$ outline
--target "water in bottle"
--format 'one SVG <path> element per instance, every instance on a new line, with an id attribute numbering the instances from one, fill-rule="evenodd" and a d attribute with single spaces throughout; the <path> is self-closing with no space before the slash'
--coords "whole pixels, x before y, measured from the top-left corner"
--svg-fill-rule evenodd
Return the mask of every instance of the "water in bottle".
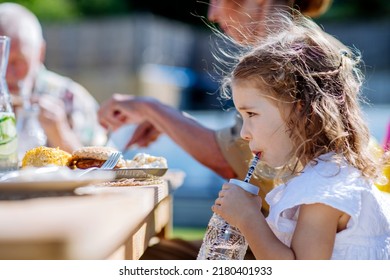
<path id="1" fill-rule="evenodd" d="M 230 225 L 221 217 L 214 213 L 209 222 L 197 260 L 243 260 L 248 247 L 247 241 L 238 228 Z M 249 183 L 249 181 L 254 171 L 260 155 L 256 155 L 252 162 L 244 181 L 232 179 L 229 182 L 234 184 L 255 195 L 258 195 L 259 188 Z"/>
<path id="2" fill-rule="evenodd" d="M 231 226 L 222 218 L 218 214 L 213 214 L 212 218 L 210 219 L 204 239 L 200 250 L 197 259 L 200 260 L 237 260 L 244 259 L 244 257 L 248 247 L 248 244 L 246 240 L 239 230 L 238 228 Z"/>
<path id="3" fill-rule="evenodd" d="M 4 36 L 0 36 L 0 174 L 9 171 L 14 170 L 18 168 L 17 145 L 18 145 L 15 116 L 11 104 L 8 88 L 5 77 L 8 60 L 10 41 L 9 37 Z"/>

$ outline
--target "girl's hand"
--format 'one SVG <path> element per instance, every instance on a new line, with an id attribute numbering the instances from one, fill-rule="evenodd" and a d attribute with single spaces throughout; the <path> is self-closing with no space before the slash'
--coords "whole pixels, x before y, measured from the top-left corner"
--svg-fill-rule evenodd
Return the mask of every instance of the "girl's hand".
<path id="1" fill-rule="evenodd" d="M 219 193 L 219 197 L 215 200 L 215 204 L 212 206 L 212 210 L 226 220 L 230 224 L 239 228 L 240 228 L 240 224 L 246 223 L 252 219 L 256 219 L 261 213 L 262 201 L 260 197 L 249 193 L 241 188 L 233 184 L 229 183 L 224 183 L 222 189 Z"/>

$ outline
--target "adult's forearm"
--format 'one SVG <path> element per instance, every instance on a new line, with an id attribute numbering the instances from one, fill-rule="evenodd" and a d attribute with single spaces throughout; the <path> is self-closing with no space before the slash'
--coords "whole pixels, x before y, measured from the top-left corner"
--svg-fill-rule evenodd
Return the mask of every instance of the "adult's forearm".
<path id="1" fill-rule="evenodd" d="M 235 176 L 235 175 L 233 170 L 225 159 L 216 140 L 214 131 L 202 125 L 190 116 L 173 108 L 157 102 L 150 102 L 145 108 L 145 115 L 147 116 L 147 120 L 154 124 L 157 129 L 166 134 L 175 142 L 199 162 L 213 170 L 221 176 L 225 178 L 230 178 Z"/>

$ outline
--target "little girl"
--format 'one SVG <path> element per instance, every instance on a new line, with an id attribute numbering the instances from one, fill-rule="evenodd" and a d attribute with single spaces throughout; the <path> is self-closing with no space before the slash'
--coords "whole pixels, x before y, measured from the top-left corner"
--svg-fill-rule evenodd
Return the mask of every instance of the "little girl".
<path id="1" fill-rule="evenodd" d="M 247 141 L 253 153 L 261 153 L 263 162 L 274 168 L 286 166 L 291 175 L 265 197 L 270 206 L 269 216 L 265 218 L 261 211 L 262 202 L 260 198 L 249 194 L 233 184 L 225 183 L 212 209 L 231 224 L 238 227 L 244 235 L 257 259 L 390 259 L 390 205 L 373 183 L 380 169 L 371 157 L 368 149 L 369 131 L 363 119 L 358 99 L 363 78 L 358 68 L 359 58 L 357 54 L 323 31 L 312 21 L 296 14 L 293 19 L 281 15 L 283 28 L 270 31 L 266 39 L 241 56 L 223 86 L 224 92 L 228 93 L 227 86 L 232 90 L 232 97 L 236 108 L 243 118 L 241 137 Z"/>

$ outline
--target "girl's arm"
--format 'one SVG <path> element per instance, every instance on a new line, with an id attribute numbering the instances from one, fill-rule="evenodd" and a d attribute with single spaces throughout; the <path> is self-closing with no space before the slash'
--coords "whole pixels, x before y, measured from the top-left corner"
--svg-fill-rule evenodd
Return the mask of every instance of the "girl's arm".
<path id="1" fill-rule="evenodd" d="M 297 259 L 331 259 L 336 235 L 340 219 L 344 213 L 334 208 L 324 204 L 317 203 L 315 204 L 307 204 L 301 206 L 296 228 L 293 237 L 291 247 L 294 252 Z"/>
<path id="2" fill-rule="evenodd" d="M 261 198 L 249 194 L 238 187 L 228 183 L 224 185 L 219 197 L 216 201 L 213 207 L 213 211 L 220 215 L 231 224 L 238 227 L 247 240 L 252 251 L 257 259 L 330 259 L 332 252 L 339 219 L 343 213 L 340 211 L 324 204 L 310 204 L 301 206 L 296 228 L 292 240 L 291 247 L 287 246 L 278 239 L 272 231 L 261 212 Z"/>

